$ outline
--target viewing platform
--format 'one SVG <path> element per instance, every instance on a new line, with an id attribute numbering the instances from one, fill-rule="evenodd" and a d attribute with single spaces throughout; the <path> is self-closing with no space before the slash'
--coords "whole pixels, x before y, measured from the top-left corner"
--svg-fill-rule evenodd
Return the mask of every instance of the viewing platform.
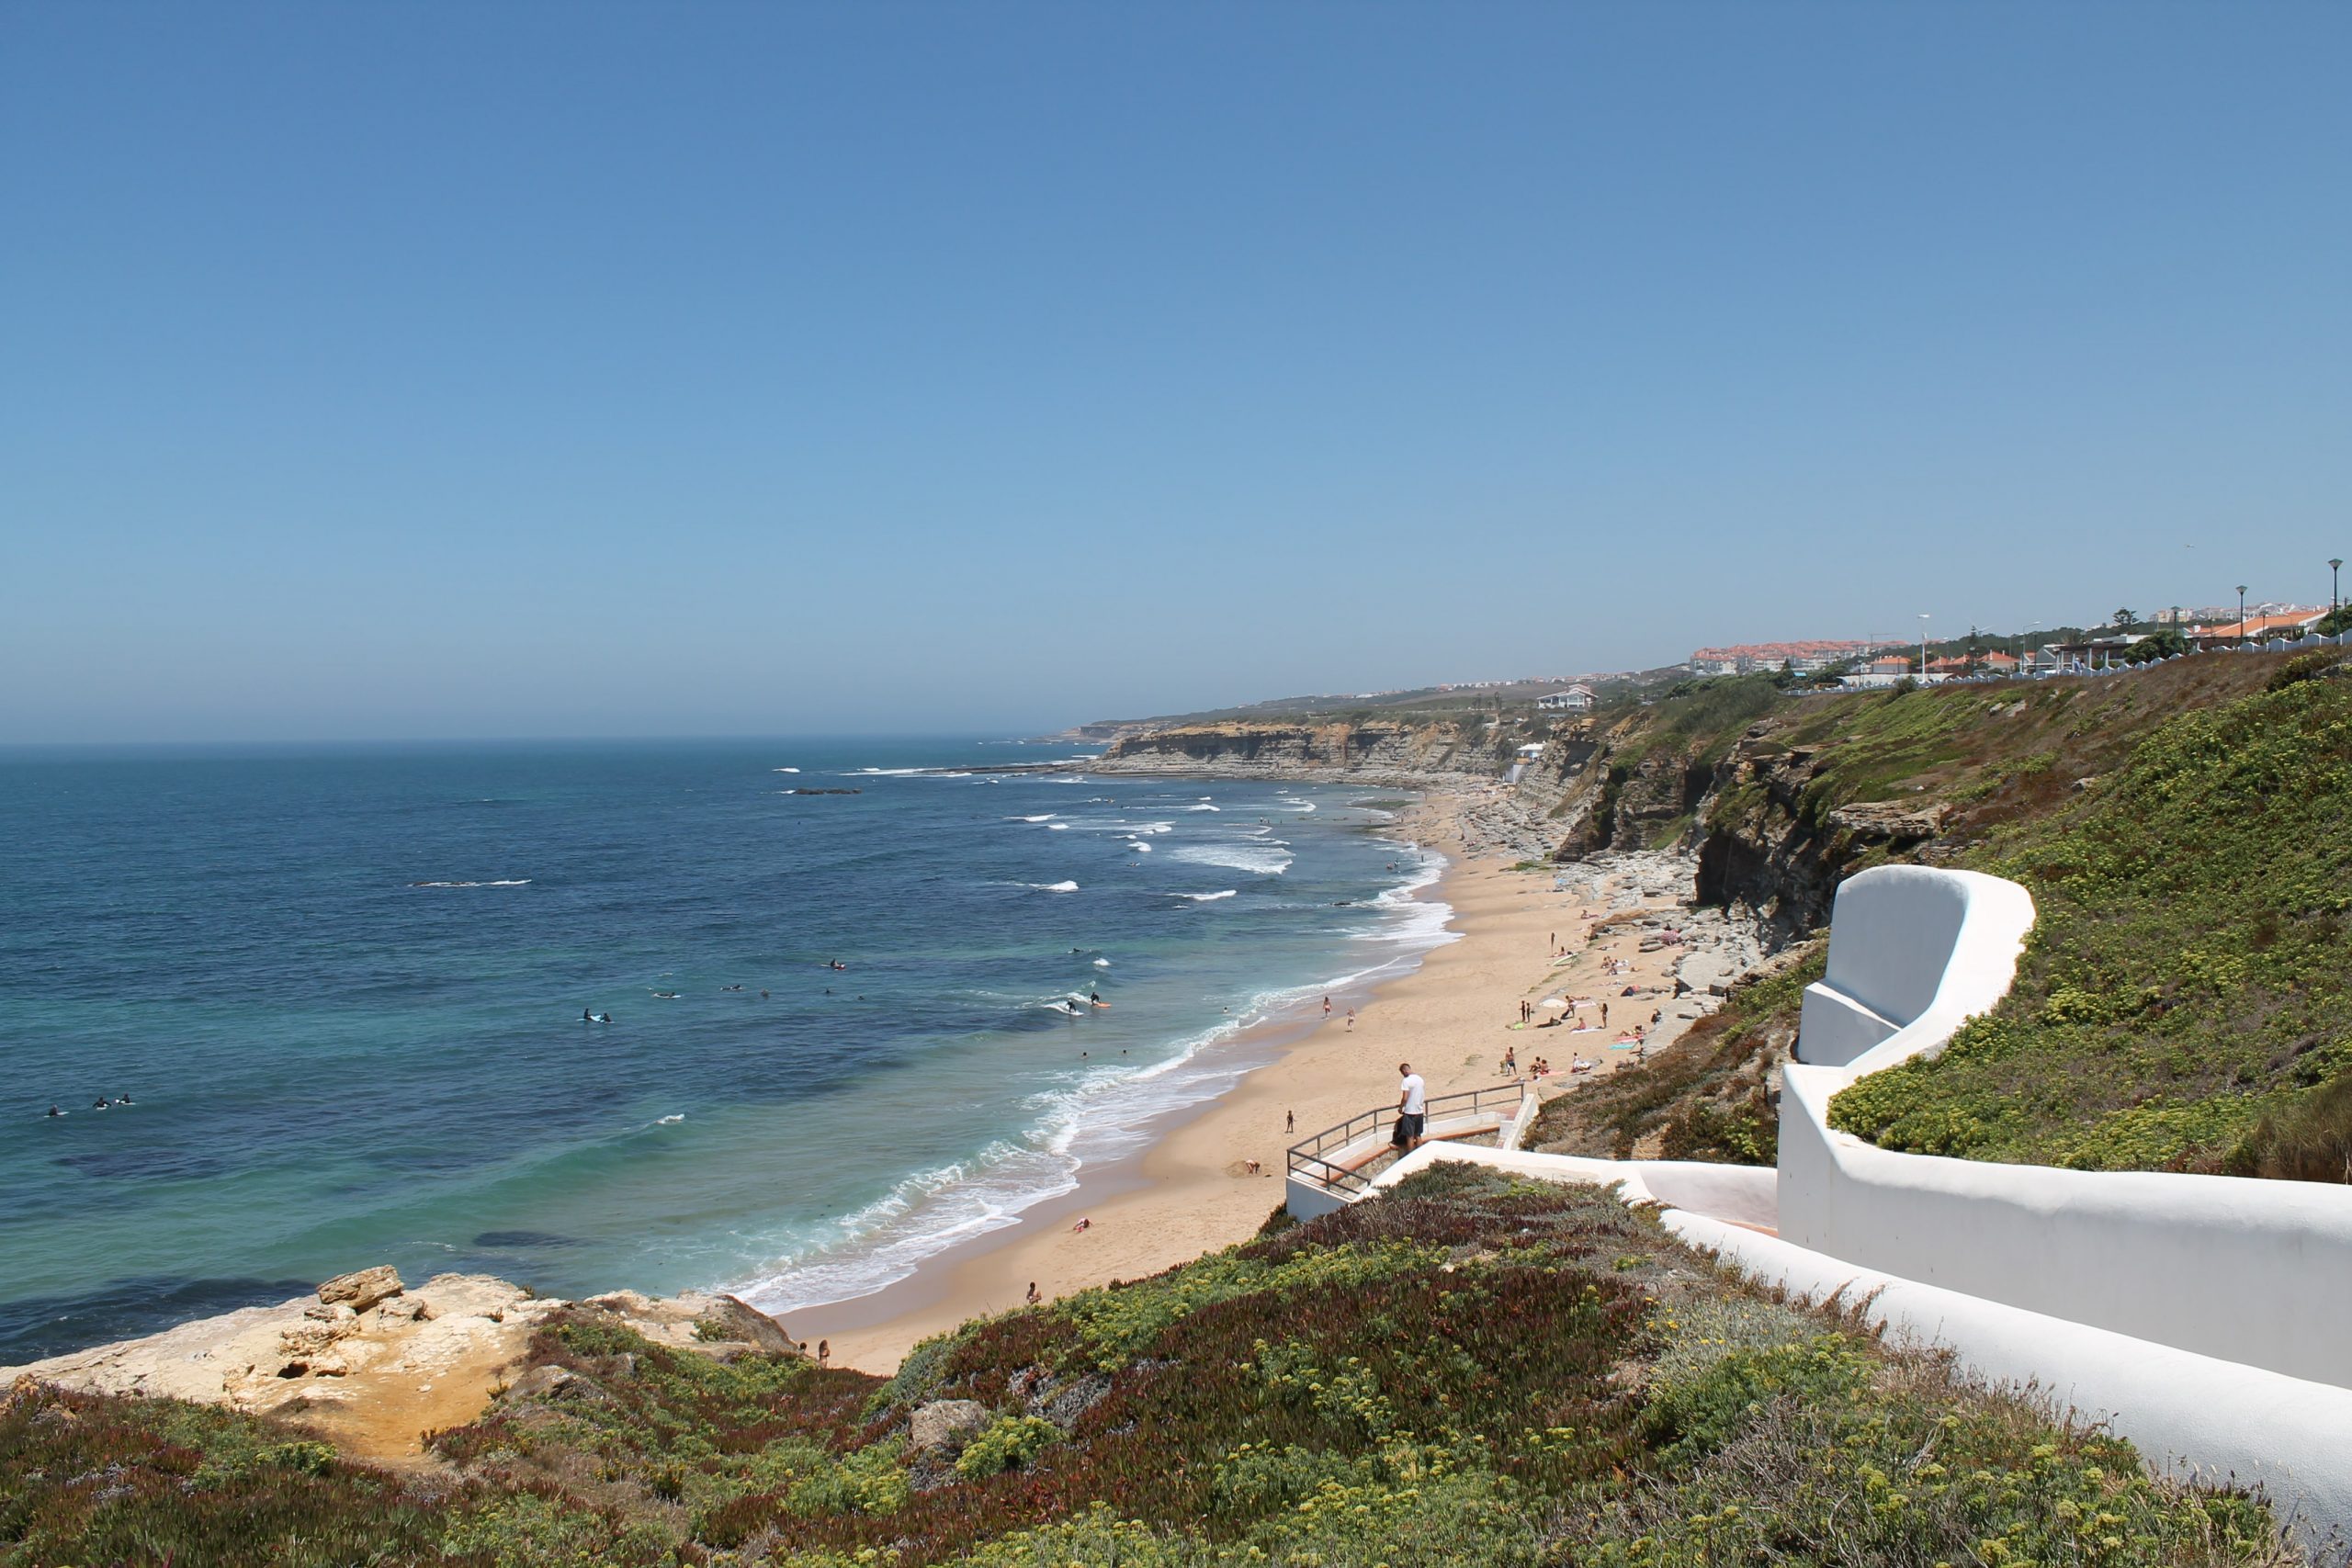
<path id="1" fill-rule="evenodd" d="M 1390 1143 L 1398 1112 L 1391 1106 L 1368 1111 L 1291 1145 L 1287 1157 L 1286 1206 L 1294 1218 L 1303 1221 L 1331 1213 L 1370 1191 L 1375 1179 L 1403 1154 Z M 1458 1145 L 1514 1146 L 1506 1134 L 1516 1132 L 1536 1101 L 1530 1083 L 1514 1082 L 1428 1099 L 1422 1142 Z"/>

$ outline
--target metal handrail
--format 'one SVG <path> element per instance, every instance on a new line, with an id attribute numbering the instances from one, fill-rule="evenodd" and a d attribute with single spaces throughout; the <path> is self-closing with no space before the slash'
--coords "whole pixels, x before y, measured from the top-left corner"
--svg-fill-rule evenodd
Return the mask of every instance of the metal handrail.
<path id="1" fill-rule="evenodd" d="M 1287 1150 L 1287 1169 L 1292 1176 L 1304 1176 L 1324 1186 L 1355 1192 L 1369 1190 L 1371 1179 L 1323 1156 L 1327 1151 L 1349 1146 L 1395 1122 L 1398 1113 L 1394 1106 L 1385 1106 L 1363 1112 L 1301 1140 Z M 1523 1101 L 1529 1087 L 1523 1082 L 1517 1081 L 1428 1099 L 1425 1102 L 1425 1124 L 1466 1112 L 1475 1113 L 1508 1100 L 1515 1107 Z"/>

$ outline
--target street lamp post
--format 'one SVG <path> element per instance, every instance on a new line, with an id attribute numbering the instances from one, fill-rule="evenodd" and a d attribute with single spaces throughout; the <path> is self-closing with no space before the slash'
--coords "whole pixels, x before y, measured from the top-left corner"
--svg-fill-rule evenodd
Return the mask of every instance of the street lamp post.
<path id="1" fill-rule="evenodd" d="M 2245 596 L 2247 585 L 2236 585 L 2238 599 L 2239 616 L 2236 628 L 2239 637 L 2239 647 L 2243 651 L 2246 639 Z"/>
<path id="2" fill-rule="evenodd" d="M 2340 609 L 2341 604 L 2340 592 L 2340 570 L 2343 561 L 2340 558 L 2333 558 L 2328 561 L 2331 568 L 2331 613 Z"/>
<path id="3" fill-rule="evenodd" d="M 1920 678 L 1924 683 L 1928 672 L 1928 626 L 1930 616 L 1928 613 L 1920 613 L 1919 617 L 1922 622 Z"/>

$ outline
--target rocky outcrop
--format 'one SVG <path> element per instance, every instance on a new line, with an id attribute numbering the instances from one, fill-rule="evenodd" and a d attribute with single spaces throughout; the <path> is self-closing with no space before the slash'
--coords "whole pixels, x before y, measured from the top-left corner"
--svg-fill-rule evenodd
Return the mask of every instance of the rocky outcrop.
<path id="1" fill-rule="evenodd" d="M 577 1303 L 537 1297 L 526 1288 L 484 1275 L 443 1274 L 410 1289 L 388 1265 L 329 1280 L 313 1295 L 191 1322 L 146 1337 L 0 1371 L 0 1382 L 22 1378 L 85 1392 L 172 1397 L 298 1420 L 365 1457 L 396 1463 L 415 1459 L 423 1432 L 470 1422 L 525 1356 L 534 1331 L 555 1313 L 570 1307 L 605 1314 L 659 1344 L 724 1359 L 749 1351 L 796 1352 L 797 1347 L 781 1325 L 731 1296 L 695 1294 L 652 1299 L 629 1291 Z"/>
<path id="2" fill-rule="evenodd" d="M 993 1416 L 987 1405 L 967 1399 L 934 1401 L 917 1407 L 910 1416 L 909 1440 L 913 1449 L 927 1452 L 954 1452 L 969 1438 L 989 1425 Z"/>

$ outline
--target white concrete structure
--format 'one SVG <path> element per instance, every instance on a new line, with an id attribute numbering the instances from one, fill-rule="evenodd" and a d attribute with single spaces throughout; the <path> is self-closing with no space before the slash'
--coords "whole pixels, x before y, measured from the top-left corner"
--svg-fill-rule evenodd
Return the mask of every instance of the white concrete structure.
<path id="1" fill-rule="evenodd" d="M 1830 1099 L 1857 1077 L 1944 1048 L 1962 1023 L 2005 996 L 2034 911 L 2023 888 L 1994 877 L 1912 867 L 1879 867 L 1851 877 L 1838 893 L 1827 974 L 1804 997 L 1798 1055 L 1785 1071 L 1778 1171 L 1665 1161 L 1607 1161 L 1498 1150 L 1425 1147 L 1381 1175 L 1376 1190 L 1438 1159 L 1469 1160 L 1552 1179 L 1614 1184 L 1629 1201 L 1660 1205 L 1668 1228 L 1760 1277 L 1816 1298 L 1871 1295 L 1871 1318 L 1906 1335 L 1952 1347 L 1963 1363 L 1996 1381 L 2030 1382 L 2093 1419 L 2109 1419 L 2159 1465 L 2177 1461 L 2211 1478 L 2262 1483 L 2310 1534 L 2352 1528 L 2352 1187 L 2155 1173 L 2088 1172 L 1906 1155 L 1878 1148 L 1827 1126 Z"/>

